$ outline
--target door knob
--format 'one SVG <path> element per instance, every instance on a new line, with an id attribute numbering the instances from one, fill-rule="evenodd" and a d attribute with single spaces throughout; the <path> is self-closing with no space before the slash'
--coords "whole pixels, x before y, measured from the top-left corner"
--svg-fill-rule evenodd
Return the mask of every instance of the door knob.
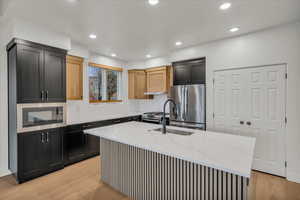
<path id="1" fill-rule="evenodd" d="M 247 125 L 249 125 L 250 127 L 251 123 L 250 120 L 249 122 L 248 120 Z"/>
<path id="2" fill-rule="evenodd" d="M 243 125 L 244 123 L 244 121 L 240 121 L 240 124 Z"/>

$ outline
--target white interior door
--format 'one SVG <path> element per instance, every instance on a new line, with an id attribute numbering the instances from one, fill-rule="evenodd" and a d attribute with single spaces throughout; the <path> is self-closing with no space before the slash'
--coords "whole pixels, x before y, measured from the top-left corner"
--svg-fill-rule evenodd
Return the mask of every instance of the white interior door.
<path id="1" fill-rule="evenodd" d="M 216 130 L 234 134 L 256 137 L 255 157 L 254 158 L 253 169 L 254 169 L 281 176 L 285 176 L 285 153 L 286 149 L 285 144 L 285 119 L 286 115 L 285 111 L 286 85 L 286 65 L 275 65 L 273 66 L 259 67 L 231 70 L 219 71 L 215 72 L 214 97 L 214 125 Z"/>
<path id="2" fill-rule="evenodd" d="M 246 101 L 245 96 L 245 86 L 247 85 L 242 82 L 245 80 L 245 73 L 241 70 L 227 70 L 225 71 L 220 71 L 217 73 L 215 73 L 214 95 L 214 125 L 216 131 L 218 131 L 240 135 L 244 135 L 243 130 L 245 121 L 244 123 L 243 119 L 245 118 L 245 105 Z"/>

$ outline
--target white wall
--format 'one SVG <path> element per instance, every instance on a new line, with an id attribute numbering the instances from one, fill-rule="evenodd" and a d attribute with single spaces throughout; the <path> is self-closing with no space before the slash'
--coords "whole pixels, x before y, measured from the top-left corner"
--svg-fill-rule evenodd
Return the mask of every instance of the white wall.
<path id="1" fill-rule="evenodd" d="M 19 38 L 51 46 L 63 49 L 70 50 L 71 48 L 71 39 L 67 36 L 58 32 L 51 30 L 47 27 L 36 25 L 24 20 L 13 18 L 11 24 L 12 22 L 13 28 L 13 37 Z"/>
<path id="2" fill-rule="evenodd" d="M 213 71 L 218 69 L 234 68 L 252 66 L 260 66 L 281 63 L 287 63 L 288 71 L 287 96 L 287 115 L 288 119 L 287 130 L 287 160 L 288 164 L 287 173 L 287 178 L 292 181 L 300 182 L 300 105 L 300 91 L 299 87 L 300 83 L 300 22 L 262 31 L 229 39 L 217 41 L 176 51 L 165 57 L 153 59 L 147 61 L 130 63 L 128 65 L 134 68 L 139 66 L 146 67 L 158 65 L 170 64 L 171 62 L 193 58 L 206 57 L 207 65 L 207 117 L 208 129 L 213 129 L 213 120 L 212 116 L 213 110 L 213 92 L 212 87 Z M 160 103 L 155 100 L 150 104 L 159 105 Z M 142 102 L 143 107 L 147 107 L 146 102 Z"/>
<path id="3" fill-rule="evenodd" d="M 0 22 L 0 61 L 0 101 L 0 177 L 9 173 L 7 168 L 8 164 L 8 138 L 7 131 L 8 133 L 8 128 L 7 124 L 8 124 L 7 118 L 8 114 L 7 101 L 7 65 L 6 46 L 7 42 L 11 36 L 12 31 L 12 27 L 10 21 L 4 21 L 4 19 L 3 18 Z"/>
<path id="4" fill-rule="evenodd" d="M 82 122 L 95 121 L 104 119 L 115 118 L 119 116 L 128 115 L 137 113 L 137 108 L 135 105 L 135 101 L 128 101 L 127 91 L 128 81 L 127 71 L 126 66 L 126 62 L 95 54 L 89 54 L 88 58 L 86 58 L 84 63 L 83 78 L 83 101 L 67 101 L 67 120 L 69 124 L 79 123 Z M 92 62 L 106 65 L 118 67 L 122 67 L 124 70 L 122 74 L 122 97 L 123 102 L 113 103 L 89 103 L 89 94 L 87 72 L 88 62 Z M 78 45 L 74 46 L 72 42 L 72 49 L 68 54 L 73 55 L 84 57 L 85 56 L 79 53 L 83 51 L 84 47 Z"/>

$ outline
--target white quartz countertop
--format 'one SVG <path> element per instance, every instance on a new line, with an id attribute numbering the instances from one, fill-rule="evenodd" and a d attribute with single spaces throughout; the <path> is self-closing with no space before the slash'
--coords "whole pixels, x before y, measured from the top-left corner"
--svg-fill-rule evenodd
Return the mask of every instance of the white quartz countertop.
<path id="1" fill-rule="evenodd" d="M 106 139 L 130 145 L 170 156 L 217 169 L 227 172 L 246 177 L 250 177 L 255 145 L 255 138 L 240 136 L 214 132 L 189 129 L 170 126 L 167 128 L 194 132 L 194 134 L 190 136 L 184 136 L 167 133 L 166 135 L 162 134 L 161 132 L 153 131 L 153 129 L 162 127 L 159 125 L 151 124 L 140 122 L 128 122 L 104 127 L 86 130 L 85 132 Z"/>

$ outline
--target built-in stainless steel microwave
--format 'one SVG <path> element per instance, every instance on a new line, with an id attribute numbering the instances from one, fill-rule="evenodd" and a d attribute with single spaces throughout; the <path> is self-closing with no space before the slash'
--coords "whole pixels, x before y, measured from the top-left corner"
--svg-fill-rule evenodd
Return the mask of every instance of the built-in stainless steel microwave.
<path id="1" fill-rule="evenodd" d="M 40 103 L 36 104 L 18 104 L 17 107 L 17 133 L 49 129 L 54 128 L 62 127 L 66 125 L 66 103 Z"/>

